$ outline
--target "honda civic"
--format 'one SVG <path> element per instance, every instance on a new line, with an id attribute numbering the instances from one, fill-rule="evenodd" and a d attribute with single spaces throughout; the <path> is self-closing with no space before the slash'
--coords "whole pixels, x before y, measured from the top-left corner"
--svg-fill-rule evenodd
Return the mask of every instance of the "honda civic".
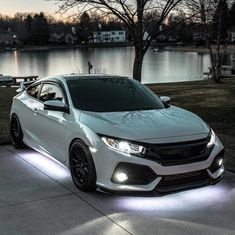
<path id="1" fill-rule="evenodd" d="M 80 74 L 81 75 L 64 75 L 41 79 L 29 85 L 21 84 L 18 95 L 14 97 L 10 115 L 10 133 L 13 146 L 18 149 L 26 145 L 46 155 L 51 156 L 70 169 L 71 175 L 74 183 L 81 191 L 93 191 L 98 188 L 114 191 L 154 191 L 165 192 L 188 188 L 214 184 L 220 180 L 224 172 L 223 159 L 224 152 L 222 144 L 212 129 L 199 117 L 191 112 L 170 104 L 170 98 L 165 96 L 159 97 L 144 85 L 133 79 L 121 76 Z"/>

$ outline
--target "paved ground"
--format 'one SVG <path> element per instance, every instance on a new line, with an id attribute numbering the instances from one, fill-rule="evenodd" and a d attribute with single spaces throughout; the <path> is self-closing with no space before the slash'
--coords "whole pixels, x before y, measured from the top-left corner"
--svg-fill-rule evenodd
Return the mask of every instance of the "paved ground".
<path id="1" fill-rule="evenodd" d="M 3 235 L 15 234 L 19 235 L 24 234 L 56 234 L 60 235 L 65 234 L 119 234 L 162 234 L 166 235 L 171 234 L 189 235 L 197 234 L 216 235 L 235 234 L 235 175 L 227 172 L 222 182 L 216 185 L 163 196 L 150 194 L 144 195 L 112 195 L 99 192 L 91 194 L 83 193 L 76 189 L 71 180 L 68 170 L 51 160 L 31 150 L 15 150 L 10 146 L 0 147 L 0 234 Z"/>

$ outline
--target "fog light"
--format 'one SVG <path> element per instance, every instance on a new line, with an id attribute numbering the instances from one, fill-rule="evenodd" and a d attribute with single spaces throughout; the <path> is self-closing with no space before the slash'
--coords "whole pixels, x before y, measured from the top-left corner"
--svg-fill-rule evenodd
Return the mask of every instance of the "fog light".
<path id="1" fill-rule="evenodd" d="M 128 178 L 128 177 L 125 173 L 121 172 L 117 172 L 119 173 L 116 173 L 115 177 L 118 182 L 125 182 Z"/>
<path id="2" fill-rule="evenodd" d="M 218 165 L 221 166 L 222 166 L 223 162 L 223 159 L 221 159 L 218 161 Z"/>

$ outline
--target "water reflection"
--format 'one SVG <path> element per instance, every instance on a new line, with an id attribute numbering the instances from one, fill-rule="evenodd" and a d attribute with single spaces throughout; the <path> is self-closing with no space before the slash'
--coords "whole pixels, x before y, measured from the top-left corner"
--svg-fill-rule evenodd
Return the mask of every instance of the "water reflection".
<path id="1" fill-rule="evenodd" d="M 131 76 L 134 54 L 134 48 L 130 47 L 124 48 L 92 48 L 70 49 L 64 49 L 47 51 L 27 52 L 4 52 L 0 53 L 0 73 L 7 75 L 19 76 L 38 75 L 41 77 L 67 73 L 82 72 L 87 72 L 88 67 L 87 64 L 89 60 L 92 63 L 95 71 L 104 72 L 108 74 L 114 74 Z M 207 72 L 210 65 L 210 58 L 208 54 L 201 53 L 168 51 L 156 52 L 148 51 L 145 57 L 143 65 L 143 83 L 167 82 L 186 81 L 197 80 L 202 79 L 203 72 Z M 231 55 L 225 57 L 226 64 L 231 63 Z"/>

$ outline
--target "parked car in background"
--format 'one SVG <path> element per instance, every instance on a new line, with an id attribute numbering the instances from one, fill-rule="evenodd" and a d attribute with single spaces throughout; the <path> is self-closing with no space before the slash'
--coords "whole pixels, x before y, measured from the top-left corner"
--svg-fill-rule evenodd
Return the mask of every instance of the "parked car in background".
<path id="1" fill-rule="evenodd" d="M 14 97 L 10 115 L 11 123 L 10 128 L 13 147 L 20 148 L 25 144 L 42 153 L 52 156 L 70 169 L 72 178 L 76 186 L 83 191 L 94 191 L 97 186 L 104 189 L 118 191 L 155 191 L 163 192 L 217 183 L 221 178 L 224 172 L 223 159 L 223 146 L 213 130 L 198 116 L 188 111 L 169 104 L 170 97 L 159 97 L 142 84 L 133 79 L 117 76 L 101 75 L 84 75 L 65 75 L 46 78 L 36 81 L 25 90 L 22 86 L 18 95 Z"/>

